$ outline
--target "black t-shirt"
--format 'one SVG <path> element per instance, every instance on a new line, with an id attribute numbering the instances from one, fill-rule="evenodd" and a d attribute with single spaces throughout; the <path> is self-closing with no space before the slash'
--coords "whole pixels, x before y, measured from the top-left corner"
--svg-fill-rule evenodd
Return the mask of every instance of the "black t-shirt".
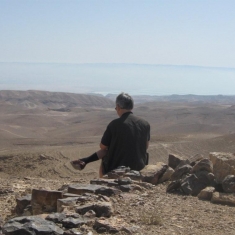
<path id="1" fill-rule="evenodd" d="M 131 112 L 128 112 L 123 114 L 120 118 L 116 119 L 109 123 L 106 130 L 103 135 L 101 142 L 103 145 L 108 146 L 108 156 L 104 160 L 104 174 L 120 166 L 124 166 L 129 167 L 133 170 L 139 170 L 143 169 L 146 164 L 146 149 L 147 143 L 150 139 L 150 126 L 148 122 L 141 118 L 137 117 Z"/>

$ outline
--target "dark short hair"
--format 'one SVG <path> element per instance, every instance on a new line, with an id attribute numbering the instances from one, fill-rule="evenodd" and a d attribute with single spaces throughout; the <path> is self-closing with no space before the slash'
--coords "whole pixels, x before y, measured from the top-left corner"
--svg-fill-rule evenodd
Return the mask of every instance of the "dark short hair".
<path id="1" fill-rule="evenodd" d="M 134 106 L 134 102 L 132 97 L 128 94 L 123 92 L 117 96 L 116 99 L 116 105 L 117 105 L 122 109 L 132 110 Z"/>

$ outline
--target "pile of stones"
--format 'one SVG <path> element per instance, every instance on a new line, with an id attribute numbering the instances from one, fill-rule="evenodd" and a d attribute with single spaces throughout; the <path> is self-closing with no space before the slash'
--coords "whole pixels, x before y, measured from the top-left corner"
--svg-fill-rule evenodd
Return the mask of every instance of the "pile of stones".
<path id="1" fill-rule="evenodd" d="M 16 216 L 5 223 L 0 230 L 0 234 L 11 235 L 49 235 L 61 235 L 84 234 L 92 235 L 94 231 L 100 233 L 109 233 L 107 234 L 122 232 L 129 234 L 134 234 L 138 231 L 138 227 L 129 224 L 123 219 L 115 217 L 115 202 L 117 202 L 117 198 L 129 193 L 140 192 L 144 192 L 150 190 L 158 184 L 165 183 L 167 193 L 180 193 L 195 196 L 204 200 L 211 200 L 211 202 L 235 206 L 235 155 L 230 153 L 210 153 L 209 158 L 199 157 L 193 161 L 186 160 L 177 155 L 169 154 L 168 164 L 160 162 L 154 165 L 148 165 L 141 171 L 134 171 L 126 167 L 121 167 L 110 172 L 101 179 L 92 179 L 89 184 L 78 184 L 64 185 L 56 191 L 41 189 L 33 189 L 32 193 L 16 199 L 17 205 L 15 209 Z"/>
<path id="2" fill-rule="evenodd" d="M 23 234 L 52 235 L 91 234 L 95 231 L 99 233 L 107 232 L 108 233 L 116 233 L 122 231 L 127 234 L 131 234 L 136 232 L 137 227 L 128 224 L 123 220 L 114 216 L 115 213 L 114 204 L 116 200 L 115 197 L 123 197 L 120 195 L 127 193 L 137 191 L 143 192 L 153 187 L 153 185 L 146 182 L 142 182 L 140 172 L 132 171 L 129 168 L 121 167 L 107 174 L 104 178 L 91 180 L 89 184 L 78 184 L 64 185 L 56 191 L 41 189 L 33 189 L 32 193 L 16 199 L 17 205 L 15 209 L 16 217 L 6 222 L 2 227 L 2 233 L 6 235 L 19 235 Z"/>
<path id="3" fill-rule="evenodd" d="M 208 200 L 214 203 L 222 204 L 231 206 L 235 206 L 235 154 L 229 153 L 213 152 L 209 154 L 209 158 L 204 158 L 200 157 L 194 161 L 184 160 L 178 156 L 174 155 L 169 155 L 169 160 L 168 164 L 174 171 L 170 178 L 170 183 L 167 187 L 166 191 L 173 193 L 173 192 L 180 193 L 188 195 L 196 196 L 200 199 L 204 200 Z"/>

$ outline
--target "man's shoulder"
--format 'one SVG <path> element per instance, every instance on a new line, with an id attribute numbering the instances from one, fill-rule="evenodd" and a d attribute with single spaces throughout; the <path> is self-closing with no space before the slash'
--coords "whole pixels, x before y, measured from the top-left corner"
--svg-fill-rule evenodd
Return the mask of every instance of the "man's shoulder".
<path id="1" fill-rule="evenodd" d="M 149 125 L 149 122 L 143 118 L 135 115 L 133 114 L 129 116 L 131 117 L 130 118 L 138 122 L 140 122 L 146 125 Z"/>
<path id="2" fill-rule="evenodd" d="M 107 125 L 110 126 L 114 125 L 120 121 L 120 118 L 115 118 L 117 119 L 114 119 Z"/>

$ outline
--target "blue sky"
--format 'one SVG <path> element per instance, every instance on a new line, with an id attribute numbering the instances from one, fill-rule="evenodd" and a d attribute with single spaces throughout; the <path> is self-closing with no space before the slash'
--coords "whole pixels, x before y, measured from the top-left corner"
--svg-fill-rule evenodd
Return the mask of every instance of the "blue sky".
<path id="1" fill-rule="evenodd" d="M 221 67 L 235 67 L 235 16 L 234 12 L 235 6 L 235 0 L 141 0 L 106 0 L 31 0 L 0 0 L 0 62 L 48 62 L 71 63 L 125 63 L 158 64 L 191 65 Z"/>
<path id="2" fill-rule="evenodd" d="M 220 68 L 235 68 L 235 27 L 235 0 L 229 0 L 109 0 L 0 0 L 0 62 L 43 63 L 53 63 L 82 64 L 87 63 L 132 64 L 187 65 Z M 221 69 L 218 76 L 216 70 L 212 73 L 200 73 L 200 79 L 210 80 L 214 77 L 214 84 L 209 84 L 205 86 L 217 86 L 213 93 L 219 93 L 222 81 L 224 85 L 231 86 L 231 82 L 234 77 L 235 69 L 225 73 Z M 0 74 L 0 88 L 10 87 L 2 84 L 11 76 L 12 81 L 17 81 L 17 74 L 8 73 L 6 68 L 1 67 Z M 180 67 L 185 78 L 195 77 L 196 71 L 190 70 L 185 71 L 184 67 Z M 103 79 L 100 75 L 100 82 L 105 82 L 108 78 L 111 86 L 112 75 Z M 177 87 L 177 83 L 172 82 L 169 92 Z M 159 75 L 164 69 L 151 76 L 159 80 Z M 136 79 L 137 89 L 140 85 L 142 80 Z M 31 77 L 40 81 L 41 76 Z M 170 80 L 174 75 L 173 73 L 166 78 Z M 95 75 L 88 75 L 97 79 Z M 175 89 L 175 94 L 180 91 Z M 27 67 L 23 73 L 27 73 Z M 184 94 L 188 88 L 186 85 Z M 133 73 L 129 71 L 126 75 Z"/>

